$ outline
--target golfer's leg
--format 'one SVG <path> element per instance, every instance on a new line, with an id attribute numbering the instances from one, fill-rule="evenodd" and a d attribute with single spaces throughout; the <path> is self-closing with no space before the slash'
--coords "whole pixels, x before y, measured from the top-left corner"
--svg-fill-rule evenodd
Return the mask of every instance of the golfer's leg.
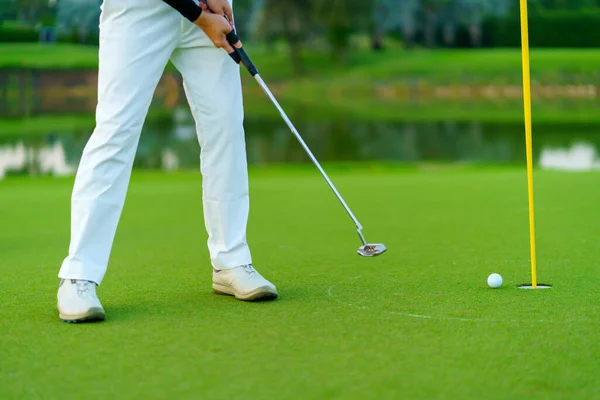
<path id="1" fill-rule="evenodd" d="M 190 46 L 175 50 L 173 61 L 182 74 L 184 81 L 184 88 L 196 123 L 201 149 L 201 170 L 203 178 L 203 198 L 205 225 L 209 236 L 208 243 L 212 265 L 217 270 L 229 269 L 252 263 L 251 256 L 246 240 L 246 231 L 249 209 L 249 197 L 246 153 L 243 123 L 243 111 L 242 92 L 239 66 L 232 61 L 224 50 L 215 48 L 210 42 L 199 39 Z"/>
<path id="2" fill-rule="evenodd" d="M 72 197 L 71 226 L 71 241 L 68 255 L 63 262 L 59 278 L 87 280 L 100 284 L 106 271 L 113 241 L 124 203 L 139 137 L 155 89 L 180 35 L 180 15 L 160 0 L 150 0 L 146 3 L 126 0 L 104 0 L 100 23 L 99 76 L 98 88 L 97 125 L 84 150 L 76 176 Z"/>

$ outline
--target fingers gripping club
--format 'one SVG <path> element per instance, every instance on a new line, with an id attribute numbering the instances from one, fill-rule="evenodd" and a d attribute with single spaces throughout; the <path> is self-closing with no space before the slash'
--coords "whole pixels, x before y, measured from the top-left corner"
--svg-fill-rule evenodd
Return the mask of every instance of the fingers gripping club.
<path id="1" fill-rule="evenodd" d="M 234 53 L 229 54 L 232 59 L 237 63 L 240 64 L 240 62 L 245 66 L 253 77 L 257 75 L 258 71 L 252 62 L 250 58 L 243 47 L 238 48 L 233 45 L 239 42 L 239 38 L 233 29 L 229 34 L 226 35 L 227 40 L 231 46 L 235 49 Z"/>

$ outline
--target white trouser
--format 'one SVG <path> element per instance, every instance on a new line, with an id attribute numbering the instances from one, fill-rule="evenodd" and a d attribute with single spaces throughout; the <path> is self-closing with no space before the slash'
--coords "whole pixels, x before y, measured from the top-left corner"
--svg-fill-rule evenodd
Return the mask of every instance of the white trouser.
<path id="1" fill-rule="evenodd" d="M 251 263 L 251 255 L 246 240 L 246 230 L 249 208 L 248 183 L 243 118 L 243 107 L 240 70 L 223 49 L 217 49 L 202 31 L 161 0 L 104 0 L 100 21 L 98 104 L 96 114 L 96 127 L 84 150 L 76 176 L 72 197 L 71 224 L 71 240 L 68 255 L 63 263 L 58 277 L 65 279 L 84 279 L 100 284 L 105 274 L 114 238 L 124 203 L 141 130 L 157 85 L 169 60 L 178 68 L 184 80 L 184 89 L 195 120 L 200 148 L 200 167 L 203 179 L 203 200 L 205 224 L 208 234 L 208 247 L 213 268 L 226 269 Z"/>

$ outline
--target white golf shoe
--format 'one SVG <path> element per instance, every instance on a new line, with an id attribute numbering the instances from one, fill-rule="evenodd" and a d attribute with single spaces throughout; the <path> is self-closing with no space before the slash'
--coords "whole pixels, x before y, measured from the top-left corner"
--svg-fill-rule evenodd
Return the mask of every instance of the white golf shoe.
<path id="1" fill-rule="evenodd" d="M 270 282 L 263 277 L 253 268 L 252 263 L 226 270 L 217 271 L 213 269 L 213 291 L 218 294 L 229 295 L 235 296 L 238 300 L 252 301 L 276 299 L 278 296 L 277 288 Z"/>
<path id="2" fill-rule="evenodd" d="M 82 322 L 103 321 L 105 318 L 105 312 L 96 294 L 96 284 L 90 281 L 82 280 L 65 279 L 61 281 L 57 295 L 58 299 L 58 309 L 60 319 L 65 322 Z"/>

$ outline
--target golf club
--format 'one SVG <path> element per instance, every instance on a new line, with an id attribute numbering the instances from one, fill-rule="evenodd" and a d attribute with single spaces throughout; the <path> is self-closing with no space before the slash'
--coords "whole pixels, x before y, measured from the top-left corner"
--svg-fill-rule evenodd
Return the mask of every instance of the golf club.
<path id="1" fill-rule="evenodd" d="M 253 77 L 254 77 L 263 90 L 278 110 L 288 127 L 298 140 L 312 161 L 318 169 L 330 187 L 353 221 L 357 229 L 357 233 L 363 245 L 357 251 L 359 255 L 366 257 L 372 257 L 380 255 L 387 250 L 385 244 L 371 244 L 367 243 L 362 232 L 363 228 L 342 197 L 305 142 L 284 111 L 259 74 L 257 69 L 246 52 L 243 47 L 237 48 L 233 45 L 239 41 L 239 39 L 235 31 L 231 31 L 227 36 L 227 41 L 234 47 L 235 52 L 229 54 L 234 61 L 239 64 L 242 63 Z"/>

